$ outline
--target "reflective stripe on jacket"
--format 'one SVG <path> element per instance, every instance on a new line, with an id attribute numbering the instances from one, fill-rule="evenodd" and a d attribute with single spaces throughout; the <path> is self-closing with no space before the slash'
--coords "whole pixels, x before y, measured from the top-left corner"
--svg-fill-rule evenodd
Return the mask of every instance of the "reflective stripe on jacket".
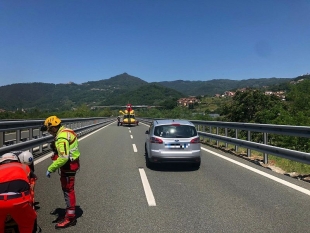
<path id="1" fill-rule="evenodd" d="M 0 183 L 3 183 L 18 180 L 22 180 L 28 183 L 30 182 L 29 178 L 30 174 L 30 169 L 27 164 L 22 164 L 18 162 L 13 162 L 9 163 L 0 165 Z"/>
<path id="2" fill-rule="evenodd" d="M 60 127 L 56 135 L 55 140 L 55 145 L 57 149 L 58 154 L 58 158 L 55 160 L 53 162 L 48 168 L 48 171 L 53 172 L 65 165 L 69 158 L 71 160 L 75 160 L 80 157 L 80 153 L 78 149 L 78 143 L 77 136 L 73 130 L 71 129 L 66 128 L 63 126 L 61 127 Z"/>

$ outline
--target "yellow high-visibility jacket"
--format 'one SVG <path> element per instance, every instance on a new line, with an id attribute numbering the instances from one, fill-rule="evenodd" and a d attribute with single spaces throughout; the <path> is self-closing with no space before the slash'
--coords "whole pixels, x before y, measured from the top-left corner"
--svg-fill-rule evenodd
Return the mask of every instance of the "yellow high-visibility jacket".
<path id="1" fill-rule="evenodd" d="M 60 127 L 56 135 L 55 140 L 55 145 L 57 149 L 58 153 L 58 158 L 48 167 L 48 171 L 53 172 L 65 165 L 69 159 L 72 161 L 78 159 L 80 155 L 80 152 L 78 148 L 78 140 L 77 136 L 73 130 L 63 126 L 61 127 Z"/>

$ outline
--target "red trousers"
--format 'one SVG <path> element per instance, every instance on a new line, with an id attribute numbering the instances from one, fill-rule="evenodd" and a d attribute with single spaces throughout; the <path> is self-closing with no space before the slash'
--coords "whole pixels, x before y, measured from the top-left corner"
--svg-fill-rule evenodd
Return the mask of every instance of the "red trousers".
<path id="1" fill-rule="evenodd" d="M 74 187 L 75 183 L 75 174 L 67 174 L 63 172 L 61 172 L 61 175 L 60 179 L 63 192 L 66 204 L 66 217 L 69 218 L 75 218 L 75 213 L 76 199 Z"/>
<path id="2" fill-rule="evenodd" d="M 70 161 L 61 168 L 61 175 L 60 179 L 63 192 L 66 204 L 66 216 L 64 217 L 71 219 L 75 218 L 76 199 L 74 185 L 75 187 L 75 178 L 76 172 L 79 168 L 80 164 L 79 159 L 75 159 L 77 160 Z"/>
<path id="3" fill-rule="evenodd" d="M 7 200 L 0 200 L 0 233 L 4 232 L 5 228 L 5 220 L 7 215 L 9 214 L 14 219 L 18 226 L 19 230 L 20 233 L 32 233 L 33 231 L 34 224 L 37 217 L 36 211 L 33 209 L 32 200 L 33 202 L 31 194 L 26 196 Z"/>

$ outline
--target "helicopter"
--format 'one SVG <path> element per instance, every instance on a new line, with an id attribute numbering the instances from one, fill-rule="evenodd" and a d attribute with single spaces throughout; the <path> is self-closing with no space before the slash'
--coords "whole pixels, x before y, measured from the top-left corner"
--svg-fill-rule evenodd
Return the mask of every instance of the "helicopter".
<path id="1" fill-rule="evenodd" d="M 118 117 L 118 121 L 117 125 L 127 125 L 129 126 L 134 125 L 138 125 L 139 121 L 135 119 L 135 113 L 133 109 L 132 108 L 132 104 L 128 103 L 126 106 L 126 109 L 124 111 L 120 110 L 119 113 L 121 113 L 123 116 L 121 120 L 121 117 Z"/>

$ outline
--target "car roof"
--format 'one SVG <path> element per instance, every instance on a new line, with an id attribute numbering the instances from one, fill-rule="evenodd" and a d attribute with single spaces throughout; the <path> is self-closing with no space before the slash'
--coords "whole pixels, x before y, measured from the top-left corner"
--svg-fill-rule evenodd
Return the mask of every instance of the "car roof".
<path id="1" fill-rule="evenodd" d="M 189 125 L 193 126 L 195 125 L 191 122 L 187 120 L 177 119 L 163 119 L 161 120 L 154 120 L 153 122 L 154 126 L 163 125 L 179 124 L 182 125 Z"/>

